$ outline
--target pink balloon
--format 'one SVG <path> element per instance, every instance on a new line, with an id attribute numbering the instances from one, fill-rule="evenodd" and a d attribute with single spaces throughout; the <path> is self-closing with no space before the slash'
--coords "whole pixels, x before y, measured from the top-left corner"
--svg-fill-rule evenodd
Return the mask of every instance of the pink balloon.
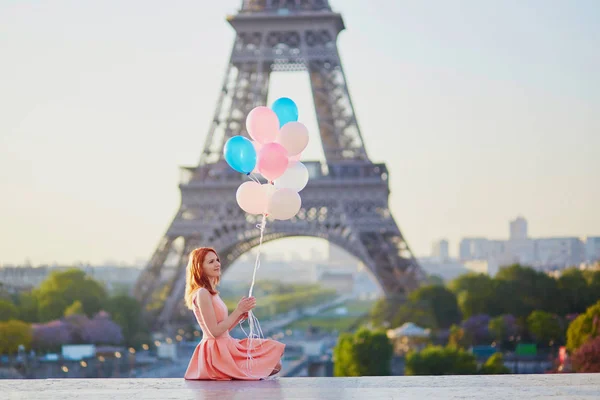
<path id="1" fill-rule="evenodd" d="M 263 146 L 262 144 L 254 140 L 251 141 L 255 149 L 257 155 L 258 155 Z M 252 172 L 253 173 L 259 173 L 258 166 L 257 164 Z"/>
<path id="2" fill-rule="evenodd" d="M 279 129 L 279 121 L 277 115 L 269 107 L 259 106 L 250 111 L 246 119 L 246 128 L 251 138 L 260 143 L 263 144 L 274 142 L 277 136 Z"/>
<path id="3" fill-rule="evenodd" d="M 250 214 L 262 214 L 266 212 L 271 195 L 267 191 L 261 184 L 253 181 L 249 181 L 241 184 L 236 193 L 236 200 L 241 209 Z"/>
<path id="4" fill-rule="evenodd" d="M 270 143 L 263 146 L 259 153 L 257 162 L 259 173 L 269 181 L 273 181 L 283 175 L 288 166 L 288 156 L 287 152 L 283 146 L 277 143 Z"/>

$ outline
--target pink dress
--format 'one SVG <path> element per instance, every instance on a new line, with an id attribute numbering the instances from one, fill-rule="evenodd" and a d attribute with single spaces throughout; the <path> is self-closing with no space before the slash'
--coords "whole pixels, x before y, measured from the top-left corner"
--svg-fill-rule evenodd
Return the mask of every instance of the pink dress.
<path id="1" fill-rule="evenodd" d="M 258 380 L 269 376 L 280 360 L 285 348 L 285 344 L 269 339 L 253 339 L 252 344 L 252 357 L 249 361 L 247 353 L 249 344 L 248 339 L 237 340 L 229 335 L 229 330 L 216 338 L 211 335 L 205 323 L 197 299 L 199 289 L 194 295 L 194 314 L 203 332 L 203 338 L 196 347 L 185 374 L 185 379 L 192 380 Z M 211 297 L 218 324 L 228 317 L 227 307 L 218 294 Z"/>

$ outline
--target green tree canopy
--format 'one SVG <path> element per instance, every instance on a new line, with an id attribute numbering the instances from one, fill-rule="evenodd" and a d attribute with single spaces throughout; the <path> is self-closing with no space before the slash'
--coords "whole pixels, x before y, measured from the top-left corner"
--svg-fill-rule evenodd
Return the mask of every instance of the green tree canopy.
<path id="1" fill-rule="evenodd" d="M 511 314 L 517 317 L 527 317 L 533 310 L 539 310 L 551 312 L 555 312 L 560 309 L 561 305 L 560 293 L 557 282 L 555 279 L 542 272 L 516 264 L 509 267 L 503 268 L 496 275 L 495 279 L 500 284 L 505 283 L 504 288 L 497 287 L 498 293 L 500 293 L 504 299 L 510 300 L 503 309 L 503 313 Z"/>
<path id="2" fill-rule="evenodd" d="M 406 302 L 406 298 L 399 296 L 391 296 L 389 297 L 380 298 L 374 305 L 370 313 L 370 319 L 375 326 L 386 326 L 392 325 L 393 321 L 401 306 Z"/>
<path id="3" fill-rule="evenodd" d="M 457 325 L 451 325 L 450 332 L 448 340 L 448 347 L 453 348 L 459 348 L 463 349 L 468 347 L 472 345 L 470 338 L 465 332 L 463 328 Z"/>
<path id="4" fill-rule="evenodd" d="M 462 349 L 453 347 L 429 346 L 419 352 L 411 352 L 406 356 L 405 375 L 465 375 L 477 373 L 477 363 L 474 355 Z"/>
<path id="5" fill-rule="evenodd" d="M 350 334 L 343 334 L 338 338 L 338 342 L 334 350 L 334 372 L 335 376 L 386 376 L 391 374 L 391 360 L 393 352 L 393 348 L 391 343 L 384 332 L 378 331 L 372 331 L 365 328 L 360 328 L 354 335 Z"/>
<path id="6" fill-rule="evenodd" d="M 569 313 L 583 313 L 590 304 L 595 300 L 594 295 L 582 271 L 576 268 L 570 268 L 564 271 L 563 271 L 557 282 L 560 293 L 560 297 L 564 305 L 564 314 Z M 600 292 L 596 292 L 595 296 L 600 298 Z"/>
<path id="7" fill-rule="evenodd" d="M 544 311 L 536 310 L 531 313 L 527 319 L 527 326 L 529 331 L 533 336 L 538 344 L 545 346 L 549 345 L 552 342 L 561 342 L 564 337 L 564 330 L 562 321 L 558 316 Z"/>
<path id="8" fill-rule="evenodd" d="M 448 328 L 453 324 L 461 322 L 461 315 L 455 294 L 444 286 L 432 285 L 419 288 L 410 295 L 410 301 L 416 305 L 423 304 L 425 308 L 431 311 L 437 328 Z"/>
<path id="9" fill-rule="evenodd" d="M 496 288 L 493 279 L 487 275 L 481 274 L 470 273 L 460 276 L 449 283 L 450 289 L 456 294 L 460 310 L 464 319 L 475 315 L 484 314 L 495 315 L 499 314 L 496 304 L 494 304 L 496 295 L 495 292 Z"/>
<path id="10" fill-rule="evenodd" d="M 597 303 L 589 307 L 584 314 L 579 315 L 576 319 L 571 322 L 567 331 L 567 347 L 570 351 L 574 351 L 583 345 L 588 339 L 600 336 L 600 300 Z"/>
<path id="11" fill-rule="evenodd" d="M 498 352 L 490 356 L 483 366 L 481 367 L 480 372 L 482 374 L 509 374 L 510 370 L 504 364 L 503 357 L 502 353 Z"/>
<path id="12" fill-rule="evenodd" d="M 78 300 L 75 300 L 71 305 L 66 308 L 64 312 L 64 316 L 66 317 L 74 315 L 84 315 L 82 303 Z"/>
<path id="13" fill-rule="evenodd" d="M 438 327 L 433 308 L 431 304 L 427 302 L 422 302 L 416 303 L 412 301 L 408 301 L 398 309 L 391 322 L 391 327 L 398 327 L 407 322 L 411 322 L 421 327 L 433 329 L 437 329 Z"/>
<path id="14" fill-rule="evenodd" d="M 111 314 L 112 320 L 121 327 L 126 346 L 134 347 L 138 347 L 142 344 L 150 341 L 150 333 L 143 318 L 142 309 L 139 303 L 134 298 L 123 295 L 113 297 L 108 300 L 107 311 Z"/>
<path id="15" fill-rule="evenodd" d="M 88 317 L 92 317 L 96 313 L 101 310 L 102 306 L 106 299 L 106 293 L 104 289 L 98 282 L 87 276 L 83 271 L 76 269 L 73 269 L 61 272 L 53 272 L 49 276 L 34 293 L 38 301 L 38 319 L 43 322 L 59 318 L 63 316 L 65 309 L 76 301 L 80 301 L 83 307 L 83 311 Z"/>
<path id="16" fill-rule="evenodd" d="M 350 333 L 343 333 L 339 335 L 338 340 L 333 352 L 334 362 L 334 376 L 338 377 L 359 376 L 352 358 L 353 335 Z"/>
<path id="17" fill-rule="evenodd" d="M 433 285 L 444 286 L 444 280 L 441 276 L 433 274 L 434 275 L 428 275 L 426 279 L 427 284 L 429 285 Z"/>
<path id="18" fill-rule="evenodd" d="M 38 309 L 39 307 L 37 298 L 34 293 L 30 292 L 23 292 L 18 295 L 17 303 L 19 314 L 19 319 L 23 321 L 32 323 L 38 321 Z"/>
<path id="19" fill-rule="evenodd" d="M 515 318 L 511 315 L 501 315 L 490 320 L 488 325 L 488 329 L 490 334 L 498 343 L 502 343 L 508 340 L 512 336 L 516 335 L 518 332 L 518 327 Z"/>
<path id="20" fill-rule="evenodd" d="M 11 302 L 7 300 L 3 299 L 0 299 L 0 321 L 7 321 L 11 319 L 16 318 L 18 315 L 18 310 L 16 306 Z"/>
<path id="21" fill-rule="evenodd" d="M 590 300 L 592 304 L 600 299 L 600 270 L 584 270 L 583 273 L 589 288 L 589 292 L 592 296 Z"/>
<path id="22" fill-rule="evenodd" d="M 26 349 L 30 348 L 32 337 L 31 326 L 23 321 L 11 320 L 6 322 L 0 322 L 0 354 L 13 354 L 17 352 L 19 345 L 23 345 Z"/>

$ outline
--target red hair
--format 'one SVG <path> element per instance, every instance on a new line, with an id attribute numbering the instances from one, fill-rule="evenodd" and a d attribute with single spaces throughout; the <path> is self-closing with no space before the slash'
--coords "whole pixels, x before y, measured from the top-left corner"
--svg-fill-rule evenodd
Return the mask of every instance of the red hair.
<path id="1" fill-rule="evenodd" d="M 185 295 L 184 297 L 186 305 L 189 309 L 193 309 L 193 296 L 197 289 L 201 288 L 205 288 L 213 295 L 218 293 L 213 287 L 208 277 L 203 270 L 203 264 L 207 255 L 212 252 L 218 257 L 217 253 L 213 248 L 201 247 L 193 250 L 190 254 L 188 264 L 186 270 L 186 280 Z M 218 284 L 220 279 L 217 277 L 216 284 Z"/>

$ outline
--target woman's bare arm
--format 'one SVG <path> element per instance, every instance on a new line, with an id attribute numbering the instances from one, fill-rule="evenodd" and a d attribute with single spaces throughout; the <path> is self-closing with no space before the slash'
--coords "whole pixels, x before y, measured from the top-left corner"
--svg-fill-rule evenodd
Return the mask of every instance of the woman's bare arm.
<path id="1" fill-rule="evenodd" d="M 231 330 L 232 329 L 238 324 L 242 321 L 246 319 L 247 319 L 248 315 L 247 311 L 246 313 L 241 314 L 240 316 L 233 324 L 229 329 Z"/>
<path id="2" fill-rule="evenodd" d="M 220 336 L 236 323 L 236 321 L 240 318 L 242 314 L 237 308 L 224 320 L 219 323 L 217 321 L 212 302 L 211 294 L 206 289 L 202 288 L 196 298 L 199 303 L 202 316 L 210 334 L 215 338 Z"/>

